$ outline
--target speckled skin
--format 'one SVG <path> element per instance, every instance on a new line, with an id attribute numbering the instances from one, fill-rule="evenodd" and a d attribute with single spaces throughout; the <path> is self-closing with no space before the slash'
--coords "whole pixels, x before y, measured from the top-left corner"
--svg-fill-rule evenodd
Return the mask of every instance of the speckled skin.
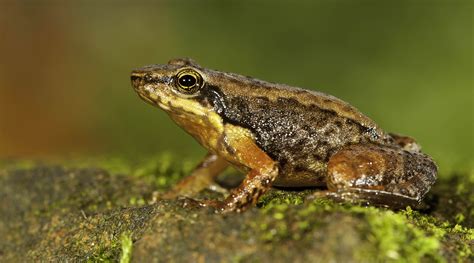
<path id="1" fill-rule="evenodd" d="M 260 86 L 251 89 L 262 94 L 267 94 L 278 91 L 280 97 L 275 100 L 271 100 L 266 97 L 255 97 L 243 94 L 235 95 L 230 91 L 213 87 L 204 87 L 203 90 L 212 89 L 222 97 L 227 107 L 221 111 L 225 121 L 247 128 L 255 134 L 256 142 L 269 156 L 278 161 L 280 168 L 280 174 L 273 185 L 288 186 L 315 186 L 324 184 L 327 172 L 326 165 L 331 155 L 342 147 L 352 143 L 365 143 L 369 142 L 384 143 L 383 134 L 374 132 L 375 126 L 369 127 L 363 125 L 346 117 L 341 116 L 333 110 L 323 109 L 315 104 L 305 105 L 299 102 L 299 98 L 288 97 L 294 92 L 286 89 L 278 90 L 278 86 L 271 87 L 266 90 Z M 282 95 L 282 91 L 289 93 Z M 205 97 L 212 104 L 217 105 Z M 298 91 L 310 93 L 309 91 Z"/>
<path id="2" fill-rule="evenodd" d="M 165 110 L 175 122 L 196 138 L 211 153 L 203 164 L 212 164 L 220 169 L 198 167 L 191 177 L 174 189 L 177 194 L 191 192 L 193 182 L 215 177 L 229 163 L 248 173 L 246 179 L 223 203 L 208 203 L 225 211 L 242 211 L 257 200 L 271 185 L 287 187 L 318 186 L 328 186 L 326 195 L 338 200 L 360 201 L 375 204 L 397 207 L 419 203 L 436 179 L 437 167 L 430 157 L 419 152 L 419 146 L 412 138 L 385 133 L 370 119 L 348 104 L 332 96 L 321 93 L 263 81 L 248 77 L 206 69 L 187 59 L 176 59 L 165 65 L 152 65 L 132 72 L 132 83 L 135 89 L 144 100 Z M 182 69 L 191 69 L 202 76 L 203 82 L 199 89 L 191 94 L 184 94 L 178 87 L 176 76 Z"/>

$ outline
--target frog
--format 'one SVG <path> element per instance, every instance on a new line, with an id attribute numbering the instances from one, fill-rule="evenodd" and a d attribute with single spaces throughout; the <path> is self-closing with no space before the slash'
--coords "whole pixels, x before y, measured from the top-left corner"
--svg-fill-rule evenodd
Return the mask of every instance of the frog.
<path id="1" fill-rule="evenodd" d="M 347 202 L 401 209 L 407 206 L 415 207 L 420 204 L 436 180 L 438 167 L 431 157 L 422 152 L 419 144 L 411 137 L 385 132 L 374 121 L 346 102 L 333 96 L 317 91 L 260 80 L 252 77 L 205 68 L 189 58 L 171 59 L 167 64 L 154 64 L 133 70 L 131 74 L 132 85 L 138 96 L 146 102 L 165 111 L 171 119 L 199 142 L 208 152 L 200 164 L 186 177 L 164 194 L 164 198 L 174 198 L 183 197 L 220 212 L 242 212 L 256 205 L 260 197 L 274 187 L 289 189 L 317 189 L 312 198 L 326 197 L 341 202 Z M 207 188 L 216 186 L 215 178 L 231 165 L 246 175 L 240 185 L 230 190 L 226 198 L 216 200 L 195 200 L 192 196 Z"/>

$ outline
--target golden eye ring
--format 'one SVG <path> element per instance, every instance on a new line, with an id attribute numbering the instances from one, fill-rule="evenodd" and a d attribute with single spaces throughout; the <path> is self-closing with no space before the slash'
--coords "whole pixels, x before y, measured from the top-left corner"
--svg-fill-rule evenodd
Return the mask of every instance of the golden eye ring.
<path id="1" fill-rule="evenodd" d="M 185 69 L 181 71 L 176 75 L 176 85 L 179 91 L 184 93 L 187 94 L 192 94 L 199 90 L 202 86 L 203 85 L 203 81 L 202 77 L 199 73 L 192 69 Z"/>

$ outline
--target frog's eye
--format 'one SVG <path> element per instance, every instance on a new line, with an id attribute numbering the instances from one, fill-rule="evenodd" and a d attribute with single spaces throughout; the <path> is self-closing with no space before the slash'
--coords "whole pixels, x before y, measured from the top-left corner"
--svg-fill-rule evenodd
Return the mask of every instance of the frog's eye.
<path id="1" fill-rule="evenodd" d="M 194 93 L 201 88 L 203 84 L 203 80 L 200 74 L 197 72 L 191 69 L 185 69 L 181 71 L 176 75 L 177 82 L 176 80 L 176 85 L 181 92 L 188 94 L 190 94 Z"/>

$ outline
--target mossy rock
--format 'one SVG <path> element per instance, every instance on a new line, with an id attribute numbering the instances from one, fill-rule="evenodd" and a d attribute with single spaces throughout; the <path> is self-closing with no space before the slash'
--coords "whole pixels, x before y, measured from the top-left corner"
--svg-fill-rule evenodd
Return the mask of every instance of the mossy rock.
<path id="1" fill-rule="evenodd" d="M 74 168 L 70 166 L 90 166 L 90 161 L 80 165 L 42 166 L 3 162 L 3 169 L 0 174 L 0 262 L 53 261 L 113 261 L 158 262 L 177 261 L 284 262 L 290 261 L 301 262 L 364 262 L 473 261 L 474 231 L 473 196 L 474 182 L 472 174 L 462 173 L 443 177 L 435 186 L 427 198 L 428 209 L 421 211 L 406 210 L 392 211 L 387 209 L 346 204 L 337 204 L 325 199 L 307 200 L 303 197 L 315 190 L 291 191 L 274 189 L 262 197 L 257 207 L 241 214 L 215 214 L 212 210 L 197 207 L 187 200 L 161 201 L 158 194 L 189 172 L 191 165 L 180 165 L 170 157 L 152 159 L 148 164 L 141 163 L 113 166 L 108 163 L 100 165 L 108 169 Z M 220 194 L 205 190 L 199 198 L 223 198 Z M 227 174 L 220 178 L 223 184 L 233 185 L 235 176 Z"/>

